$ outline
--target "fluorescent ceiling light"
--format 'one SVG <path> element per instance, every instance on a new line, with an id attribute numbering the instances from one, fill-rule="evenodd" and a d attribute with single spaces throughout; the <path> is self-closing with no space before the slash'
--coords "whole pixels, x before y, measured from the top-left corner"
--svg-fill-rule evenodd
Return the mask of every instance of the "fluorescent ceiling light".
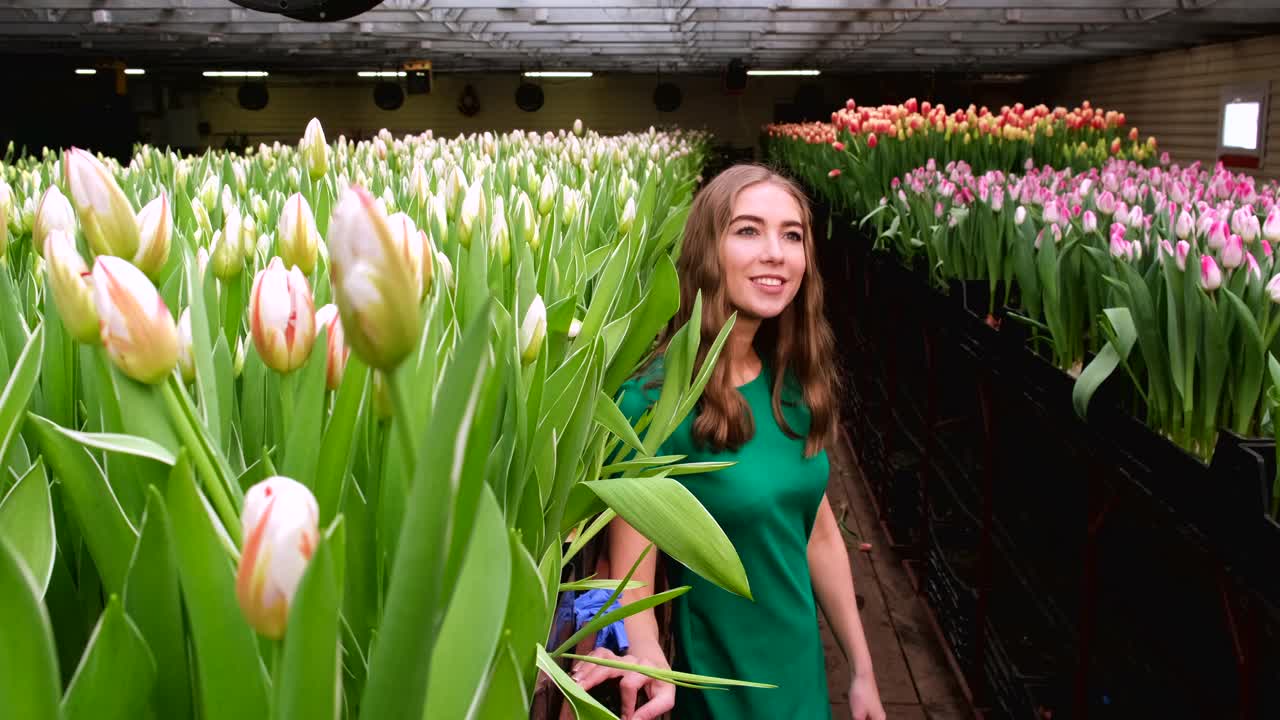
<path id="1" fill-rule="evenodd" d="M 96 75 L 96 69 L 88 68 L 78 68 L 74 70 L 76 75 Z"/>
<path id="2" fill-rule="evenodd" d="M 816 76 L 820 75 L 820 70 L 812 69 L 803 69 L 799 70 L 748 70 L 746 75 L 753 76 Z"/>
<path id="3" fill-rule="evenodd" d="M 145 69 L 139 68 L 127 68 L 123 71 L 127 75 L 145 75 Z"/>
<path id="4" fill-rule="evenodd" d="M 264 77 L 268 76 L 268 72 L 264 71 L 205 71 L 201 74 L 205 77 Z"/>
<path id="5" fill-rule="evenodd" d="M 404 77 L 407 75 L 406 71 L 358 71 L 357 76 L 364 78 L 372 78 L 379 77 L 383 78 L 400 77 Z"/>
<path id="6" fill-rule="evenodd" d="M 543 78 L 588 78 L 593 76 L 593 72 L 589 71 L 530 71 L 524 73 L 524 77 Z"/>

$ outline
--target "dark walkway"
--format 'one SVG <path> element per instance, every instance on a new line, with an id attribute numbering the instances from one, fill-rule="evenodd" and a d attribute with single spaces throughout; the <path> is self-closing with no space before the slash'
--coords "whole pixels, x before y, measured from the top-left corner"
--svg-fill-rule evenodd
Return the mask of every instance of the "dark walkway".
<path id="1" fill-rule="evenodd" d="M 835 514 L 858 538 L 847 537 L 855 587 L 865 601 L 861 614 L 888 720 L 948 720 L 974 717 L 949 665 L 944 651 L 931 628 L 923 597 L 918 595 L 898 554 L 890 547 L 875 517 L 867 488 L 849 450 L 847 438 L 830 456 L 832 470 L 828 493 Z M 847 700 L 849 668 L 838 645 L 823 621 L 823 635 L 828 657 L 829 682 L 834 720 L 849 720 Z M 861 541 L 872 544 L 869 552 L 859 551 Z"/>

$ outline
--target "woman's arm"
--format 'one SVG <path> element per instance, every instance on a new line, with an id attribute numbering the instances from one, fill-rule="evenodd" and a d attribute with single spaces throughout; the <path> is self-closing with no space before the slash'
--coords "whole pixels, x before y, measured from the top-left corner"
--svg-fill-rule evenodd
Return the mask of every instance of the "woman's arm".
<path id="1" fill-rule="evenodd" d="M 854 718 L 871 718 L 875 720 L 884 718 L 874 677 L 871 658 L 857 606 L 848 553 L 827 497 L 823 496 L 808 545 L 808 561 L 816 598 L 833 632 L 853 670 L 850 691 L 850 705 Z"/>
<path id="2" fill-rule="evenodd" d="M 622 715 L 623 720 L 650 720 L 672 709 L 675 698 L 675 686 L 653 679 L 639 673 L 619 670 L 580 661 L 573 666 L 573 678 L 586 690 L 610 678 L 621 677 Z M 628 655 L 622 658 L 626 662 L 669 670 L 670 666 L 661 645 L 654 609 L 648 609 L 629 617 L 624 622 L 629 642 Z M 611 521 L 608 532 L 610 574 L 619 580 L 631 568 L 650 541 L 619 517 Z M 652 595 L 657 565 L 657 551 L 652 550 L 637 567 L 631 580 L 645 584 L 642 588 L 626 590 L 620 595 L 620 603 L 624 606 Z M 645 705 L 636 708 L 638 692 L 643 687 L 649 699 Z M 613 658 L 613 654 L 606 648 L 597 648 L 591 655 Z"/>

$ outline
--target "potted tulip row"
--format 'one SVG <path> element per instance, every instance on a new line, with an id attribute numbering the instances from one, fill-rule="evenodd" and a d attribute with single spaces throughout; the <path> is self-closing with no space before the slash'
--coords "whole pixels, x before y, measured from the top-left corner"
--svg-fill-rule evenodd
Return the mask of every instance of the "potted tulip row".
<path id="1" fill-rule="evenodd" d="M 657 547 L 732 593 L 750 595 L 745 574 L 723 532 L 671 475 L 705 470 L 652 454 L 695 403 L 721 345 L 695 368 L 700 313 L 675 336 L 664 401 L 633 428 L 614 397 L 679 305 L 674 254 L 708 145 L 702 134 L 652 131 L 608 138 L 586 130 L 436 138 L 429 134 L 331 142 L 314 119 L 298 143 L 188 156 L 141 145 L 126 165 L 79 149 L 3 158 L 0 177 L 0 566 L 6 640 L 0 643 L 0 700 L 14 717 L 527 717 L 540 675 L 561 689 L 579 716 L 613 717 L 560 670 L 581 636 L 688 590 L 678 587 L 594 619 L 561 644 L 549 645 L 559 593 L 601 588 L 621 592 L 619 581 L 562 577 L 562 569 L 616 515 L 643 529 Z M 646 671 L 699 688 L 752 681 Z M 604 465 L 624 445 L 639 452 L 624 469 Z"/>

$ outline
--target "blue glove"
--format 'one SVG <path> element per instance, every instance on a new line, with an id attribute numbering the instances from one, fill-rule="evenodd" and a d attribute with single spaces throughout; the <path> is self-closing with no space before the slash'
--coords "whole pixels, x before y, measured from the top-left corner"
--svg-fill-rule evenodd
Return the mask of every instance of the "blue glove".
<path id="1" fill-rule="evenodd" d="M 602 605 L 612 594 L 611 590 L 596 589 L 581 593 L 574 601 L 574 608 L 578 630 L 602 613 L 612 612 L 620 607 L 619 601 L 615 600 L 606 610 Z M 607 647 L 616 654 L 621 655 L 625 654 L 629 648 L 624 622 L 619 620 L 600 630 L 596 636 L 595 647 Z"/>

